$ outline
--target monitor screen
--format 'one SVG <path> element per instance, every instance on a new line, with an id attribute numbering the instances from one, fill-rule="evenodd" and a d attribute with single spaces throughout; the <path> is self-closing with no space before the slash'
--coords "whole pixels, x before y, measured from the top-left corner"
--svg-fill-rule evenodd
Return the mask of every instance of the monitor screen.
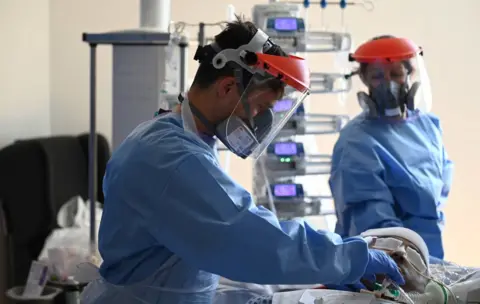
<path id="1" fill-rule="evenodd" d="M 284 99 L 276 102 L 273 108 L 273 111 L 277 113 L 280 112 L 285 112 L 291 109 L 293 105 L 293 100 L 289 99 Z"/>
<path id="2" fill-rule="evenodd" d="M 275 23 L 274 26 L 275 30 L 282 31 L 296 31 L 298 27 L 297 26 L 297 19 L 295 18 L 290 18 L 292 17 L 288 18 L 279 18 L 275 19 Z"/>
<path id="3" fill-rule="evenodd" d="M 293 197 L 297 195 L 297 186 L 294 184 L 276 184 L 278 185 L 274 185 L 274 196 L 279 197 Z"/>
<path id="4" fill-rule="evenodd" d="M 293 142 L 282 142 L 280 143 L 275 143 L 274 148 L 274 153 L 278 156 L 292 156 L 297 154 L 297 144 Z"/>

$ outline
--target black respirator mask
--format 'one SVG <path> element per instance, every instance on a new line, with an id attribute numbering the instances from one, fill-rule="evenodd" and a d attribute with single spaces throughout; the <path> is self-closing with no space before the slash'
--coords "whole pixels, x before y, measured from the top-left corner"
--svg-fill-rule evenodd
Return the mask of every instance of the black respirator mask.
<path id="1" fill-rule="evenodd" d="M 393 81 L 388 82 L 383 82 L 376 87 L 370 89 L 370 94 L 363 92 L 356 93 L 361 106 L 369 112 L 369 116 L 376 117 L 380 116 L 393 117 L 403 115 L 407 109 L 412 111 L 415 110 L 415 96 L 420 86 L 420 82 L 416 82 L 409 86 L 406 84 L 399 84 Z"/>
<path id="2" fill-rule="evenodd" d="M 364 110 L 368 110 L 369 116 L 376 117 L 380 116 L 391 117 L 403 116 L 407 109 L 411 111 L 415 111 L 415 96 L 420 86 L 419 82 L 410 82 L 410 76 L 412 72 L 412 66 L 407 62 L 402 63 L 407 71 L 407 74 L 402 84 L 395 81 L 381 81 L 379 85 L 369 87 L 369 94 L 362 92 L 357 93 L 360 104 Z M 377 76 L 381 79 L 385 78 L 383 74 Z"/>

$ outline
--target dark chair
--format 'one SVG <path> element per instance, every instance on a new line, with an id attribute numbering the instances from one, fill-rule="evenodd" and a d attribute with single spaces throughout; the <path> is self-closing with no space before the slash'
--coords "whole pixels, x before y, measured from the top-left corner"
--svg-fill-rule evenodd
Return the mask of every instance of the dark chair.
<path id="1" fill-rule="evenodd" d="M 108 142 L 104 136 L 98 136 L 97 145 L 97 159 L 98 171 L 97 182 L 98 180 L 97 191 L 98 201 L 102 203 L 104 200 L 102 188 L 103 177 L 106 169 L 106 165 L 111 155 L 110 147 Z M 81 134 L 78 138 L 86 157 L 88 161 L 88 159 L 89 133 L 84 133 L 86 134 Z"/>
<path id="2" fill-rule="evenodd" d="M 88 200 L 88 134 L 79 136 L 59 136 L 18 141 L 0 150 L 0 208 L 2 206 L 7 228 L 8 260 L 7 265 L 11 266 L 8 272 L 7 288 L 25 283 L 27 278 L 31 261 L 37 259 L 44 245 L 46 239 L 53 229 L 57 228 L 56 215 L 61 206 L 71 198 L 78 195 Z M 105 137 L 98 135 L 98 158 L 99 194 L 97 200 L 103 203 L 103 197 L 101 189 L 102 178 L 110 155 L 110 149 Z"/>

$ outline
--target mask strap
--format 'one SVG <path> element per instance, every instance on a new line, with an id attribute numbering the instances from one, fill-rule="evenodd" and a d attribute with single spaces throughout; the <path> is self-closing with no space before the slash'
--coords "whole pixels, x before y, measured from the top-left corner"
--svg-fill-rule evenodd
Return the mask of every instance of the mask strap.
<path id="1" fill-rule="evenodd" d="M 191 132 L 196 135 L 199 136 L 195 120 L 190 108 L 189 107 L 189 102 L 187 99 L 186 102 L 184 98 L 181 94 L 177 97 L 181 105 L 181 115 L 183 123 L 184 130 L 187 131 Z"/>
<path id="2" fill-rule="evenodd" d="M 219 45 L 215 42 L 211 43 L 210 45 L 214 51 L 218 53 L 222 51 L 222 50 Z"/>
<path id="3" fill-rule="evenodd" d="M 364 92 L 358 92 L 357 94 L 357 98 L 360 105 L 364 110 L 368 110 L 368 116 L 372 118 L 374 118 L 378 117 L 378 112 L 377 107 L 376 105 L 368 94 Z"/>
<path id="4" fill-rule="evenodd" d="M 407 99 L 406 97 L 407 105 L 407 109 L 413 111 L 415 110 L 415 106 L 414 99 L 415 101 L 415 96 L 420 86 L 420 83 L 418 82 L 414 82 L 416 83 L 413 83 L 407 94 Z"/>
<path id="5" fill-rule="evenodd" d="M 205 127 L 213 134 L 215 134 L 216 133 L 214 125 L 207 119 L 205 117 L 197 107 L 190 103 L 188 103 L 188 105 L 193 115 L 198 118 Z"/>
<path id="6" fill-rule="evenodd" d="M 424 261 L 423 257 L 421 255 L 413 246 L 410 242 L 392 237 L 378 237 L 371 245 L 371 247 L 382 250 L 385 250 L 391 252 L 401 252 L 405 254 L 408 259 L 413 259 L 409 262 L 414 264 L 416 269 L 420 271 L 427 270 L 427 265 L 424 263 L 428 263 L 428 261 Z"/>
<path id="7" fill-rule="evenodd" d="M 402 241 L 392 237 L 378 237 L 374 239 L 376 240 L 371 244 L 371 247 L 382 250 L 395 251 L 402 246 L 403 242 Z"/>

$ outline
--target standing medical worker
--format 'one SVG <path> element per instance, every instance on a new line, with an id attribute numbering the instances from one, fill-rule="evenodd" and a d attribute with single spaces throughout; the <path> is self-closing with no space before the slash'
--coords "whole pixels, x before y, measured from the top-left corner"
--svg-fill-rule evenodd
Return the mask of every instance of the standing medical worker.
<path id="1" fill-rule="evenodd" d="M 269 211 L 255 205 L 249 192 L 233 181 L 221 168 L 210 144 L 215 136 L 240 158 L 258 157 L 309 92 L 309 71 L 303 58 L 288 56 L 252 23 L 238 21 L 229 24 L 215 39 L 214 43 L 197 49 L 195 57 L 200 63 L 193 85 L 185 98 L 181 98 L 181 107 L 174 112 L 161 114 L 137 127 L 113 154 L 108 164 L 103 185 L 105 202 L 99 235 L 99 249 L 103 259 L 99 278 L 89 284 L 82 296 L 83 303 L 198 303 L 212 303 L 218 282 L 218 275 L 237 281 L 265 284 L 356 283 L 362 278 L 382 273 L 403 285 L 403 280 L 393 260 L 381 251 L 369 250 L 364 238 L 356 237 L 343 240 L 336 234 L 315 230 L 303 221 L 280 221 Z M 284 116 L 274 116 L 271 107 L 286 92 L 293 92 L 296 97 L 295 106 Z"/>
<path id="2" fill-rule="evenodd" d="M 330 186 L 335 202 L 338 220 L 335 231 L 343 237 L 357 235 L 369 229 L 391 227 L 406 227 L 420 234 L 427 244 L 431 256 L 443 259 L 442 231 L 444 224 L 444 215 L 441 209 L 449 193 L 452 180 L 452 164 L 445 151 L 439 119 L 428 112 L 431 107 L 431 96 L 429 79 L 424 65 L 422 50 L 410 40 L 391 36 L 381 36 L 361 45 L 350 58 L 361 65 L 356 73 L 368 89 L 368 93 L 358 92 L 358 99 L 364 111 L 350 122 L 341 132 L 333 153 Z"/>

